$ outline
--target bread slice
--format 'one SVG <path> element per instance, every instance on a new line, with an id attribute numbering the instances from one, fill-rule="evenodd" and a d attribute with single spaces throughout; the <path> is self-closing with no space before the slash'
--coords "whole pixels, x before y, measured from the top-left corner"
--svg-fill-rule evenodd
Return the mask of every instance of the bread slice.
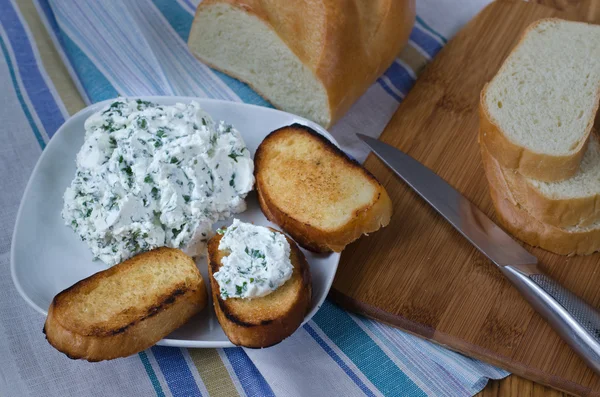
<path id="1" fill-rule="evenodd" d="M 485 145 L 502 167 L 516 170 L 524 176 L 543 181 L 559 181 L 574 176 L 584 154 L 597 111 L 600 95 L 600 26 L 554 19 L 542 19 L 528 27 L 519 43 L 506 60 L 492 81 L 483 88 L 480 100 L 480 128 Z"/>
<path id="2" fill-rule="evenodd" d="M 206 64 L 247 83 L 275 106 L 286 111 L 300 115 L 327 127 L 340 118 L 350 107 L 392 63 L 408 40 L 415 18 L 414 0 L 318 0 L 296 1 L 232 0 L 205 0 L 198 6 L 189 36 L 188 45 L 192 53 Z"/>
<path id="3" fill-rule="evenodd" d="M 250 299 L 234 298 L 223 300 L 219 293 L 220 289 L 218 283 L 213 276 L 222 266 L 222 258 L 228 255 L 228 252 L 219 250 L 219 244 L 223 236 L 218 234 L 209 240 L 208 247 L 208 259 L 209 275 L 215 312 L 218 320 L 226 335 L 235 345 L 253 348 L 262 348 L 274 345 L 291 335 L 301 324 L 310 309 L 312 293 L 310 269 L 305 257 L 296 244 L 286 236 L 291 248 L 290 259 L 293 266 L 293 272 L 291 278 L 270 294 L 262 297 Z"/>
<path id="4" fill-rule="evenodd" d="M 205 307 L 207 302 L 206 286 L 193 260 L 178 249 L 160 248 L 149 252 L 142 253 L 122 263 L 84 279 L 58 294 L 52 301 L 44 327 L 44 332 L 49 343 L 72 359 L 85 359 L 89 361 L 99 361 L 128 356 L 150 347 L 186 322 Z"/>
<path id="5" fill-rule="evenodd" d="M 392 203 L 385 189 L 375 177 L 322 136 L 309 128 L 298 124 L 294 124 L 274 131 L 263 140 L 255 155 L 255 174 L 259 203 L 266 217 L 278 225 L 304 248 L 317 252 L 341 252 L 345 246 L 365 234 L 373 232 L 389 223 L 392 212 Z"/>
<path id="6" fill-rule="evenodd" d="M 600 250 L 600 221 L 585 227 L 576 227 L 560 228 L 540 221 L 531 215 L 515 198 L 503 174 L 502 169 L 498 162 L 487 152 L 486 147 L 481 145 L 482 160 L 488 181 L 491 196 L 498 218 L 505 229 L 517 238 L 526 243 L 562 255 L 587 255 Z"/>
<path id="7" fill-rule="evenodd" d="M 573 177 L 560 182 L 544 182 L 524 177 L 514 170 L 501 169 L 503 176 L 516 200 L 534 217 L 544 223 L 559 227 L 579 226 L 584 227 L 594 223 L 600 221 L 600 139 L 593 133 L 579 169 Z"/>

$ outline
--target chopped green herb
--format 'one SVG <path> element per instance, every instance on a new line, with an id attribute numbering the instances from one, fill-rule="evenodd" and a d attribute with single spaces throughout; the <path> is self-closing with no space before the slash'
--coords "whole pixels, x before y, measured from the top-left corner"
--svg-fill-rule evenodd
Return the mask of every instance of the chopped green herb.
<path id="1" fill-rule="evenodd" d="M 109 140 L 110 148 L 112 148 L 113 149 L 117 147 L 117 143 L 115 137 L 111 136 L 110 138 L 109 136 Z"/>
<path id="2" fill-rule="evenodd" d="M 185 203 L 189 203 L 190 199 L 190 196 L 188 195 L 183 195 L 183 196 Z"/>
<path id="3" fill-rule="evenodd" d="M 149 174 L 144 178 L 144 182 L 147 183 L 154 183 L 152 176 Z"/>
<path id="4" fill-rule="evenodd" d="M 235 173 L 233 173 L 231 179 L 229 183 L 230 186 L 235 187 Z"/>
<path id="5" fill-rule="evenodd" d="M 137 124 L 140 128 L 145 129 L 147 128 L 147 122 L 145 118 L 138 118 L 137 123 Z"/>
<path id="6" fill-rule="evenodd" d="M 171 231 L 173 235 L 173 238 L 176 238 L 183 230 L 185 226 L 185 224 L 183 224 L 180 229 L 175 229 L 174 227 Z"/>
<path id="7" fill-rule="evenodd" d="M 156 200 L 158 200 L 160 196 L 159 190 L 155 187 L 153 187 L 151 191 L 151 193 L 152 197 Z"/>
<path id="8" fill-rule="evenodd" d="M 232 152 L 227 156 L 231 158 L 237 163 L 237 158 L 242 156 L 242 154 L 234 153 L 236 152 Z"/>
<path id="9" fill-rule="evenodd" d="M 179 159 L 177 157 L 173 156 L 172 158 L 171 156 L 170 162 L 171 164 L 175 164 L 179 162 Z"/>

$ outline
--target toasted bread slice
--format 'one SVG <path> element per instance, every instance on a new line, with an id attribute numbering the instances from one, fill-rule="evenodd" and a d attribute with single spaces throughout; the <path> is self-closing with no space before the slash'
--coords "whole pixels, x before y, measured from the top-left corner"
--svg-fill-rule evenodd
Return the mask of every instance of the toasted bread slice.
<path id="1" fill-rule="evenodd" d="M 136 256 L 122 263 L 84 279 L 58 294 L 51 303 L 43 332 L 50 344 L 71 358 L 99 361 L 128 356 L 150 347 L 186 322 L 205 307 L 207 302 L 206 286 L 193 260 L 178 249 L 160 248 Z"/>
<path id="2" fill-rule="evenodd" d="M 259 203 L 266 217 L 278 225 L 303 247 L 316 252 L 340 252 L 349 244 L 361 236 L 375 231 L 389 223 L 392 212 L 392 203 L 385 189 L 374 176 L 321 135 L 306 126 L 296 124 L 275 130 L 263 140 L 255 155 L 255 174 Z"/>
<path id="3" fill-rule="evenodd" d="M 221 259 L 229 254 L 219 249 L 219 244 L 223 235 L 218 234 L 209 240 L 208 247 L 208 259 L 209 275 L 215 311 L 219 322 L 230 341 L 236 345 L 253 348 L 263 348 L 277 344 L 290 335 L 299 327 L 310 308 L 312 292 L 310 270 L 307 262 L 302 252 L 294 242 L 286 236 L 291 248 L 290 258 L 293 266 L 293 272 L 291 278 L 270 294 L 262 297 L 249 299 L 236 298 L 222 299 L 218 283 L 213 276 L 222 265 Z"/>
<path id="4" fill-rule="evenodd" d="M 585 227 L 576 227 L 560 228 L 540 221 L 531 215 L 517 200 L 513 194 L 498 162 L 490 155 L 485 146 L 481 144 L 482 159 L 489 185 L 490 193 L 498 218 L 507 231 L 520 240 L 530 245 L 542 248 L 548 251 L 563 255 L 586 255 L 600 250 L 600 221 Z"/>

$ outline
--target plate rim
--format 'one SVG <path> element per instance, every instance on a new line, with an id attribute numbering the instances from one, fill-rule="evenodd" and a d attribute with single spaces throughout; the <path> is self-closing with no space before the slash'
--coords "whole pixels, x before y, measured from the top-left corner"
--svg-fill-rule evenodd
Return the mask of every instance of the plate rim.
<path id="1" fill-rule="evenodd" d="M 38 306 L 25 292 L 16 274 L 16 245 L 15 241 L 22 224 L 21 220 L 25 199 L 32 189 L 34 176 L 38 173 L 45 158 L 57 142 L 54 138 L 62 134 L 68 124 L 73 123 L 75 119 L 81 117 L 82 113 L 94 111 L 119 98 L 130 100 L 160 101 L 167 100 L 188 103 L 195 101 L 199 102 L 202 108 L 202 102 L 209 102 L 217 104 L 235 105 L 260 109 L 262 111 L 277 113 L 292 117 L 293 121 L 311 128 L 327 139 L 339 148 L 339 144 L 331 134 L 321 126 L 312 121 L 296 115 L 273 108 L 239 102 L 217 99 L 188 96 L 122 96 L 111 98 L 86 106 L 71 116 L 62 124 L 45 145 L 30 175 L 20 201 L 16 216 L 11 240 L 10 259 L 10 270 L 12 282 L 22 299 L 37 312 L 46 317 L 47 311 Z M 162 338 L 156 345 L 174 347 L 201 348 L 216 348 L 237 347 L 229 341 L 183 340 L 185 339 Z M 314 308 L 305 316 L 301 326 L 307 323 L 321 307 L 329 292 L 338 269 L 341 253 L 334 252 L 329 255 L 337 256 L 335 260 L 335 268 L 323 295 Z"/>

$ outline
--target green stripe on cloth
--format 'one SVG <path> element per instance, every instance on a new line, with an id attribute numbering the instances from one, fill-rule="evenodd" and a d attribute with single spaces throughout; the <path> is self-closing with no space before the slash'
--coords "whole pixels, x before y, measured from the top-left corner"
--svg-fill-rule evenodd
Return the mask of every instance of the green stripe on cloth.
<path id="1" fill-rule="evenodd" d="M 235 397 L 239 395 L 220 356 L 215 349 L 188 349 L 188 352 L 203 382 L 211 397 Z"/>
<path id="2" fill-rule="evenodd" d="M 159 381 L 146 353 L 147 352 L 141 352 L 138 354 L 148 375 L 156 393 L 158 397 L 165 397 L 164 391 L 163 391 Z"/>
<path id="3" fill-rule="evenodd" d="M 417 15 L 416 18 L 419 24 L 420 24 L 428 31 L 432 34 L 439 38 L 445 44 L 446 44 L 448 40 L 447 39 L 432 28 L 421 18 Z"/>

